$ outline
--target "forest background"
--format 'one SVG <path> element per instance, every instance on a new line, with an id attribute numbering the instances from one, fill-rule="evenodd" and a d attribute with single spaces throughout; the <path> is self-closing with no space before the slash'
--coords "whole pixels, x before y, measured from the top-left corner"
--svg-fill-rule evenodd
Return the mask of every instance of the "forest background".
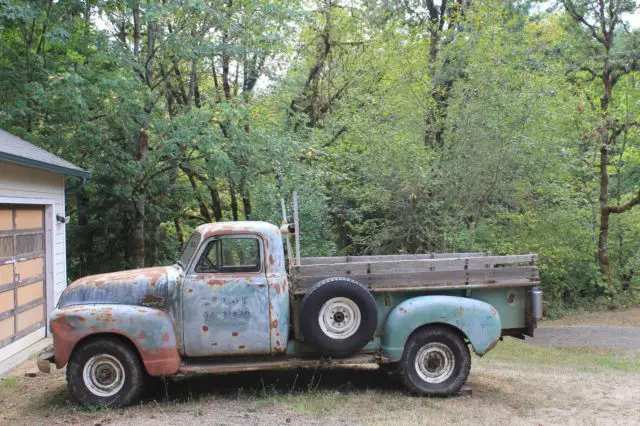
<path id="1" fill-rule="evenodd" d="M 630 0 L 501 1 L 453 0 L 0 0 L 0 127 L 53 152 L 93 173 L 89 182 L 67 179 L 67 210 L 72 219 L 67 228 L 68 274 L 70 280 L 88 274 L 174 262 L 192 228 L 203 222 L 250 219 L 281 223 L 280 197 L 290 203 L 293 190 L 301 195 L 302 255 L 377 254 L 472 251 L 490 251 L 496 254 L 539 253 L 543 289 L 553 315 L 569 308 L 589 306 L 624 306 L 638 301 L 640 286 L 640 57 L 640 6 Z"/>

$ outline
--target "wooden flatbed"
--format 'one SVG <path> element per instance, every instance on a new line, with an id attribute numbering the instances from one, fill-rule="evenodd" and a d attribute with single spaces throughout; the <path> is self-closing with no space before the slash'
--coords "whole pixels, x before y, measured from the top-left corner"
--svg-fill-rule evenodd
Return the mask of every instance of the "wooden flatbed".
<path id="1" fill-rule="evenodd" d="M 313 257 L 301 259 L 301 264 L 292 266 L 290 271 L 292 286 L 291 291 L 296 295 L 303 295 L 316 283 L 324 279 L 334 277 L 346 277 L 351 278 L 366 286 L 373 292 L 409 290 L 477 288 L 530 287 L 539 284 L 539 273 L 536 264 L 537 254 L 493 256 L 488 253 L 429 253 L 429 254 L 374 256 Z"/>

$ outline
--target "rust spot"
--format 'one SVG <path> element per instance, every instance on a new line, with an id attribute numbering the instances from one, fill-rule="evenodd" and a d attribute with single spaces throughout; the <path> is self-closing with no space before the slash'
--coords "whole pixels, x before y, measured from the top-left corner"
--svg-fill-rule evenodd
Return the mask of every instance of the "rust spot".
<path id="1" fill-rule="evenodd" d="M 216 342 L 214 342 L 210 345 L 212 346 L 216 346 L 219 344 Z"/>
<path id="2" fill-rule="evenodd" d="M 273 329 L 277 328 L 279 323 L 278 324 L 278 320 L 273 320 L 271 324 L 272 328 L 275 328 Z"/>
<path id="3" fill-rule="evenodd" d="M 515 294 L 513 293 L 509 293 L 508 296 L 507 301 L 510 305 L 511 304 L 514 302 L 515 298 Z"/>
<path id="4" fill-rule="evenodd" d="M 142 300 L 142 304 L 145 306 L 159 307 L 164 305 L 164 297 L 156 296 L 151 294 L 147 294 Z"/>
<path id="5" fill-rule="evenodd" d="M 406 315 L 407 311 L 404 307 L 400 307 L 399 310 L 401 313 L 405 313 Z"/>
<path id="6" fill-rule="evenodd" d="M 193 289 L 189 289 L 188 292 L 191 293 L 193 292 Z"/>
<path id="7" fill-rule="evenodd" d="M 275 263 L 275 259 L 273 255 L 271 253 L 269 256 L 269 260 L 270 264 L 274 264 Z"/>
<path id="8" fill-rule="evenodd" d="M 110 308 L 106 308 L 102 310 L 101 310 L 99 315 L 96 318 L 97 321 L 110 323 L 111 322 L 116 322 L 116 320 L 113 316 L 112 309 Z"/>
<path id="9" fill-rule="evenodd" d="M 280 333 L 276 333 L 276 337 L 280 337 L 281 334 Z"/>
<path id="10" fill-rule="evenodd" d="M 276 340 L 276 346 L 279 347 L 280 347 L 280 343 L 279 340 Z"/>
<path id="11" fill-rule="evenodd" d="M 164 342 L 168 342 L 170 340 L 170 336 L 168 332 L 164 332 L 162 336 L 162 341 Z"/>
<path id="12" fill-rule="evenodd" d="M 81 322 L 84 322 L 85 320 L 85 318 L 83 317 L 77 317 L 77 320 Z"/>
<path id="13" fill-rule="evenodd" d="M 202 329 L 205 333 L 206 332 L 208 331 L 208 326 L 204 325 L 203 324 Z"/>
<path id="14" fill-rule="evenodd" d="M 239 333 L 234 331 L 233 333 L 232 331 L 232 336 L 238 336 Z"/>
<path id="15" fill-rule="evenodd" d="M 140 332 L 134 337 L 138 340 L 144 340 L 146 336 L 144 332 L 145 331 L 142 331 Z"/>
<path id="16" fill-rule="evenodd" d="M 237 348 L 242 349 L 246 348 L 245 347 L 245 345 L 241 345 Z"/>
<path id="17" fill-rule="evenodd" d="M 212 286 L 220 286 L 225 284 L 225 281 L 223 280 L 219 280 L 211 279 L 207 281 L 206 284 Z"/>

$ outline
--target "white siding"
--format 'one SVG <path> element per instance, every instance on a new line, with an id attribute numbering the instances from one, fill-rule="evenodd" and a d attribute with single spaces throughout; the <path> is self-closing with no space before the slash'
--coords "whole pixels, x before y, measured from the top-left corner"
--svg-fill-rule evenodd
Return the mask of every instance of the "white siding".
<path id="1" fill-rule="evenodd" d="M 48 306 L 55 306 L 60 295 L 67 283 L 66 270 L 65 225 L 55 221 L 55 215 L 65 216 L 64 176 L 61 174 L 49 172 L 38 169 L 0 162 L 0 203 L 3 196 L 14 199 L 35 200 L 53 200 L 53 213 L 54 241 L 50 245 L 47 241 L 47 248 L 53 249 L 53 268 L 50 275 L 54 277 L 53 288 L 46 291 L 50 295 L 54 295 L 54 301 L 48 301 Z M 52 286 L 48 281 L 47 286 Z"/>

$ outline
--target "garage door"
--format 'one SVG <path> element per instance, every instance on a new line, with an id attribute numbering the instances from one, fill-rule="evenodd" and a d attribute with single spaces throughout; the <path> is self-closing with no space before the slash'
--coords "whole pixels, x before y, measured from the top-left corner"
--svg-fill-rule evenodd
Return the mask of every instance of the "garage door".
<path id="1" fill-rule="evenodd" d="M 0 349 L 45 325 L 45 255 L 44 232 L 44 206 L 25 206 L 0 204 Z"/>

